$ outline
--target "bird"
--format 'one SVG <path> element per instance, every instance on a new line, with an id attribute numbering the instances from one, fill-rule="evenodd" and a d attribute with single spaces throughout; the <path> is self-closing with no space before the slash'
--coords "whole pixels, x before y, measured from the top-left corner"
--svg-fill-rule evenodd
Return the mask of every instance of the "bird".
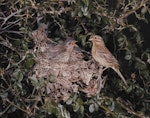
<path id="1" fill-rule="evenodd" d="M 119 64 L 117 60 L 111 53 L 105 45 L 105 44 L 101 36 L 97 35 L 91 35 L 89 40 L 92 41 L 93 44 L 92 49 L 92 56 L 96 62 L 98 62 L 100 65 L 101 66 L 105 67 L 103 71 L 107 69 L 108 68 L 112 68 L 120 77 L 126 86 L 127 84 L 127 83 L 125 79 L 121 73 L 119 69 Z"/>
<path id="2" fill-rule="evenodd" d="M 78 46 L 76 45 L 76 41 L 74 40 L 67 40 L 63 43 L 59 44 L 52 46 L 52 45 L 43 52 L 41 54 L 44 58 L 55 61 L 60 62 L 69 62 L 71 55 L 72 52 L 74 48 L 74 47 Z"/>
<path id="3" fill-rule="evenodd" d="M 60 55 L 56 57 L 56 61 L 57 59 L 61 62 L 70 62 L 70 60 L 73 50 L 77 45 L 76 46 L 76 41 L 75 40 L 71 40 L 65 43 L 65 51 L 59 54 Z"/>

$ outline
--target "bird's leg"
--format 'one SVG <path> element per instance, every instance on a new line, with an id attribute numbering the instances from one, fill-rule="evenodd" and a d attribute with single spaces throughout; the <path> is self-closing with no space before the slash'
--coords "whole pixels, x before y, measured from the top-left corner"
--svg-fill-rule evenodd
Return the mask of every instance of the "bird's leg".
<path id="1" fill-rule="evenodd" d="M 97 80 L 97 93 L 96 91 L 97 95 L 100 93 L 102 86 L 102 81 L 103 81 L 101 77 L 101 75 L 100 75 Z"/>
<path id="2" fill-rule="evenodd" d="M 103 66 L 100 66 L 99 69 L 99 75 L 97 79 L 97 96 L 99 94 L 104 85 L 104 82 L 105 84 L 103 77 L 102 79 L 103 70 Z"/>
<path id="3" fill-rule="evenodd" d="M 101 90 L 104 86 L 106 81 L 106 76 L 103 78 L 99 77 L 99 80 L 97 82 L 97 92 L 96 93 L 98 98 L 99 96 L 99 94 Z"/>
<path id="4" fill-rule="evenodd" d="M 99 66 L 99 73 L 103 73 L 103 66 Z"/>
<path id="5" fill-rule="evenodd" d="M 99 75 L 97 79 L 98 80 L 100 80 L 103 73 L 103 66 L 99 66 Z"/>

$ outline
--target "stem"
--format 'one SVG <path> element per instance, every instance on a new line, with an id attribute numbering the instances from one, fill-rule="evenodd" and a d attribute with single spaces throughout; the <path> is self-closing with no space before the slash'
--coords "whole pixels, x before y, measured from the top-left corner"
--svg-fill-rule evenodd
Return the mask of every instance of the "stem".
<path id="1" fill-rule="evenodd" d="M 24 112 L 28 114 L 30 113 L 26 110 L 21 108 L 12 102 L 7 99 L 6 101 L 11 105 Z"/>

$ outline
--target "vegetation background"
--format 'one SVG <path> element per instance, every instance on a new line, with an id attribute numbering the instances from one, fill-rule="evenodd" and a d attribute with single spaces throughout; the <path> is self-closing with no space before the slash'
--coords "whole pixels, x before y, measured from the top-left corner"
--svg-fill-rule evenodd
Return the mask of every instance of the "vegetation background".
<path id="1" fill-rule="evenodd" d="M 150 46 L 149 42 L 150 26 L 150 0 L 0 0 L 0 117 L 4 118 L 15 117 L 21 118 L 26 117 L 37 117 L 41 118 L 45 117 L 54 118 L 56 117 L 61 118 L 78 118 L 82 117 L 91 118 L 103 117 L 110 118 L 115 117 L 124 118 L 150 118 Z M 94 96 L 89 98 L 82 93 L 76 94 L 72 94 L 72 97 L 66 102 L 56 102 L 49 100 L 47 96 L 41 93 L 41 81 L 37 82 L 37 86 L 27 77 L 34 65 L 36 63 L 32 54 L 25 55 L 26 52 L 34 47 L 34 43 L 31 37 L 31 32 L 36 29 L 37 29 L 40 22 L 49 24 L 48 25 L 47 35 L 55 41 L 60 42 L 65 40 L 68 35 L 74 38 L 82 49 L 90 52 L 92 44 L 88 40 L 88 34 L 91 33 L 97 34 L 102 36 L 108 48 L 115 56 L 118 60 L 121 66 L 121 70 L 127 80 L 129 86 L 126 90 L 120 83 L 120 81 L 111 70 L 105 71 L 107 76 L 113 79 L 107 79 L 105 86 L 102 90 L 99 97 Z M 36 89 L 36 93 L 32 91 Z"/>

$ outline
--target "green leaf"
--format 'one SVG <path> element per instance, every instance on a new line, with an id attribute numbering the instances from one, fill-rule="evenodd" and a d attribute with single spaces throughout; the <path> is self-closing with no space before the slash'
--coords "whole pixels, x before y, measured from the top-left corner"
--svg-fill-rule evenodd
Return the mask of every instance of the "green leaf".
<path id="1" fill-rule="evenodd" d="M 6 93 L 0 93 L 0 97 L 3 99 L 7 98 L 8 94 L 8 92 L 4 92 Z"/>
<path id="2" fill-rule="evenodd" d="M 126 51 L 126 54 L 124 58 L 127 60 L 131 60 L 132 56 L 132 55 L 130 51 Z"/>
<path id="3" fill-rule="evenodd" d="M 92 113 L 96 110 L 95 109 L 94 104 L 91 104 L 89 107 L 89 112 Z"/>
<path id="4" fill-rule="evenodd" d="M 89 6 L 89 0 L 83 0 L 84 4 L 87 6 Z"/>
<path id="5" fill-rule="evenodd" d="M 78 102 L 77 102 L 73 104 L 73 111 L 76 112 L 79 110 L 80 106 Z"/>
<path id="6" fill-rule="evenodd" d="M 130 85 L 126 90 L 127 93 L 129 93 L 133 90 L 134 86 L 132 86 Z"/>
<path id="7" fill-rule="evenodd" d="M 127 60 L 131 60 L 132 57 L 131 54 L 128 54 L 127 56 L 126 54 L 124 58 Z"/>
<path id="8" fill-rule="evenodd" d="M 34 85 L 38 83 L 38 79 L 36 77 L 32 76 L 31 78 L 30 76 L 30 79 L 33 85 Z"/>
<path id="9" fill-rule="evenodd" d="M 48 102 L 44 105 L 46 111 L 49 115 L 52 114 L 52 110 L 53 112 L 52 108 L 51 104 L 52 103 Z"/>
<path id="10" fill-rule="evenodd" d="M 147 67 L 144 61 L 143 61 L 139 58 L 137 56 L 136 60 L 135 67 L 136 68 L 140 70 L 144 70 L 148 68 Z"/>
<path id="11" fill-rule="evenodd" d="M 23 50 L 26 50 L 27 52 L 28 48 L 27 44 L 23 43 L 22 46 Z"/>
<path id="12" fill-rule="evenodd" d="M 134 25 L 130 25 L 129 27 L 131 31 L 137 32 L 138 30 Z"/>
<path id="13" fill-rule="evenodd" d="M 81 105 L 83 104 L 83 100 L 80 98 L 77 99 L 78 104 L 82 104 Z"/>
<path id="14" fill-rule="evenodd" d="M 55 83 L 56 81 L 55 77 L 56 78 L 54 75 L 50 75 L 48 80 L 52 83 Z"/>
<path id="15" fill-rule="evenodd" d="M 21 82 L 17 82 L 17 86 L 22 90 L 22 83 Z"/>
<path id="16" fill-rule="evenodd" d="M 143 14 L 147 13 L 148 9 L 147 6 L 144 6 L 141 10 L 142 15 Z"/>
<path id="17" fill-rule="evenodd" d="M 79 109 L 80 112 L 83 117 L 84 114 L 84 106 L 82 104 Z"/>
<path id="18" fill-rule="evenodd" d="M 86 42 L 86 35 L 84 35 L 80 34 L 79 36 L 79 40 L 80 40 L 82 45 L 85 46 Z"/>
<path id="19" fill-rule="evenodd" d="M 104 23 L 105 24 L 109 24 L 110 20 L 107 16 L 103 16 L 102 19 Z"/>
<path id="20" fill-rule="evenodd" d="M 21 82 L 23 78 L 23 73 L 19 70 L 21 69 L 16 69 L 13 73 L 13 77 L 14 77 L 20 82 Z"/>
<path id="21" fill-rule="evenodd" d="M 70 98 L 66 101 L 67 106 L 68 105 L 72 104 L 73 100 L 74 99 Z"/>
<path id="22" fill-rule="evenodd" d="M 78 14 L 79 17 L 82 17 L 83 15 L 81 11 L 79 11 Z"/>
<path id="23" fill-rule="evenodd" d="M 58 117 L 59 118 L 70 118 L 70 113 L 66 110 L 64 106 L 60 104 L 58 104 L 58 107 L 60 111 Z"/>
<path id="24" fill-rule="evenodd" d="M 115 107 L 115 102 L 112 101 L 110 106 L 109 107 L 110 111 L 114 111 Z"/>
<path id="25" fill-rule="evenodd" d="M 27 60 L 25 62 L 25 66 L 28 68 L 32 68 L 35 63 L 35 60 L 32 58 L 27 58 Z"/>

